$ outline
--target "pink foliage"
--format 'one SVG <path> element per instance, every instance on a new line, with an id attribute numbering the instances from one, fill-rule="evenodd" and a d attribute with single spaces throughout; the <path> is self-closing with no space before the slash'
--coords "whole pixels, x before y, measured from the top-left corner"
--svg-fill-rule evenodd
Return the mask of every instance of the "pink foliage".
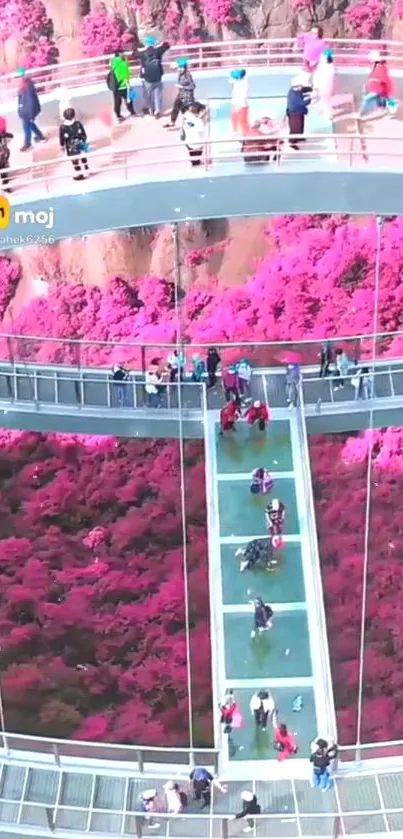
<path id="1" fill-rule="evenodd" d="M 52 38 L 52 23 L 48 16 L 45 5 L 39 0 L 0 0 L 0 36 L 5 40 L 10 37 L 18 40 L 22 46 L 21 57 L 21 62 L 25 67 L 30 68 L 55 63 L 58 56 L 58 51 Z"/>
<path id="2" fill-rule="evenodd" d="M 81 38 L 83 50 L 86 56 L 108 55 L 120 48 L 129 49 L 133 44 L 133 38 L 127 30 L 126 26 L 123 20 L 115 15 L 108 14 L 105 5 L 101 4 L 86 16 L 83 20 L 81 30 Z"/>
<path id="3" fill-rule="evenodd" d="M 92 740 L 186 745 L 188 741 L 188 705 L 182 537 L 178 446 L 174 442 L 48 435 L 25 432 L 2 432 L 0 443 L 0 629 L 2 640 L 2 687 L 7 727 L 13 731 Z M 185 443 L 187 518 L 187 555 L 194 717 L 199 745 L 211 743 L 210 643 L 209 636 L 203 450 L 199 442 Z"/>
<path id="4" fill-rule="evenodd" d="M 9 259 L 6 257 L 0 256 L 0 318 L 3 318 L 9 305 L 15 294 L 21 275 L 20 267 L 18 263 Z"/>
<path id="5" fill-rule="evenodd" d="M 310 438 L 315 499 L 331 661 L 340 739 L 342 743 L 357 742 L 357 708 L 364 559 L 364 543 L 368 457 L 372 457 L 369 547 L 365 623 L 363 706 L 361 742 L 400 739 L 403 722 L 403 651 L 402 636 L 403 614 L 400 594 L 403 583 L 403 568 L 401 562 L 403 542 L 400 530 L 403 484 L 403 428 L 390 428 L 352 435 L 330 435 Z"/>
<path id="6" fill-rule="evenodd" d="M 233 0 L 203 0 L 203 10 L 206 17 L 215 23 L 226 23 L 230 16 L 231 9 L 233 5 Z"/>
<path id="7" fill-rule="evenodd" d="M 355 35 L 363 38 L 367 38 L 376 36 L 385 14 L 386 6 L 384 0 L 359 0 L 359 2 L 349 7 L 345 14 L 345 18 Z"/>

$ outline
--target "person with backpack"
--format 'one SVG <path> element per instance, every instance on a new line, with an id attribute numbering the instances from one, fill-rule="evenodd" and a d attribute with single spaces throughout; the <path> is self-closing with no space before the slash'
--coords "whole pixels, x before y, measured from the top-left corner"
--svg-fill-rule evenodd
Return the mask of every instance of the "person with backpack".
<path id="1" fill-rule="evenodd" d="M 217 383 L 217 369 L 221 361 L 220 355 L 215 347 L 209 347 L 207 352 L 206 363 L 206 368 L 208 376 L 207 387 L 209 389 L 214 387 Z"/>
<path id="2" fill-rule="evenodd" d="M 329 790 L 331 786 L 331 778 L 329 770 L 330 763 L 337 757 L 338 751 L 337 744 L 329 745 L 328 741 L 322 738 L 318 738 L 311 743 L 311 752 L 310 761 L 313 765 L 313 769 L 312 786 L 325 791 Z"/>
<path id="3" fill-rule="evenodd" d="M 0 175 L 4 193 L 5 192 L 11 192 L 9 185 L 10 179 L 10 175 L 8 171 L 3 171 L 9 169 L 10 151 L 8 144 L 13 137 L 13 134 L 7 132 L 6 120 L 0 116 Z"/>
<path id="4" fill-rule="evenodd" d="M 244 790 L 241 794 L 242 809 L 234 816 L 234 820 L 238 820 L 242 818 L 246 818 L 246 827 L 242 829 L 244 833 L 253 831 L 255 824 L 255 819 L 250 817 L 261 814 L 261 807 L 258 802 L 257 796 L 251 792 Z"/>
<path id="5" fill-rule="evenodd" d="M 158 120 L 162 111 L 162 91 L 163 87 L 162 80 L 163 74 L 162 57 L 169 49 L 171 45 L 167 42 L 163 42 L 158 44 L 155 36 L 146 36 L 144 39 L 144 47 L 136 49 L 135 57 L 139 59 L 141 64 L 140 75 L 143 85 L 143 91 L 145 108 L 145 112 L 154 115 Z"/>
<path id="6" fill-rule="evenodd" d="M 266 731 L 269 715 L 271 718 L 275 711 L 275 705 L 274 700 L 269 691 L 264 688 L 253 695 L 250 702 L 250 709 L 254 717 L 256 725 L 262 728 L 262 731 Z"/>
<path id="7" fill-rule="evenodd" d="M 211 773 L 205 767 L 198 766 L 193 769 L 189 776 L 191 781 L 195 800 L 199 801 L 203 800 L 202 809 L 209 807 L 211 802 L 211 785 L 215 786 L 224 794 L 228 789 L 216 779 L 214 779 Z"/>
<path id="8" fill-rule="evenodd" d="M 264 603 L 264 600 L 260 597 L 256 597 L 253 602 L 254 608 L 254 627 L 251 633 L 251 638 L 255 638 L 257 633 L 261 633 L 269 630 L 272 626 L 272 620 L 274 613 L 272 609 L 269 605 Z"/>
<path id="9" fill-rule="evenodd" d="M 124 119 L 121 115 L 121 110 L 122 102 L 124 102 L 128 111 L 131 116 L 135 116 L 133 101 L 131 97 L 130 84 L 131 72 L 128 60 L 123 51 L 120 49 L 115 51 L 110 63 L 110 70 L 107 81 L 109 89 L 113 92 L 114 110 L 118 122 L 122 122 Z"/>
<path id="10" fill-rule="evenodd" d="M 170 122 L 164 127 L 169 128 L 174 128 L 178 117 L 179 113 L 184 114 L 189 107 L 195 103 L 195 83 L 192 75 L 188 68 L 188 60 L 185 58 L 180 58 L 177 60 L 178 74 L 176 85 L 177 89 L 177 94 L 174 101 L 170 117 Z"/>
<path id="11" fill-rule="evenodd" d="M 24 68 L 17 69 L 17 75 L 20 79 L 20 84 L 18 92 L 18 115 L 22 123 L 24 135 L 24 142 L 21 151 L 29 151 L 32 147 L 32 136 L 34 136 L 35 142 L 45 142 L 46 138 L 37 125 L 35 121 L 41 111 L 41 107 L 36 88 L 32 80 L 26 73 Z"/>
<path id="12" fill-rule="evenodd" d="M 87 147 L 87 136 L 83 124 L 76 117 L 74 108 L 67 108 L 63 114 L 63 122 L 59 129 L 59 140 L 61 148 L 65 150 L 67 156 L 71 158 L 75 174 L 73 180 L 84 180 L 85 176 L 89 174 L 89 170 L 87 158 L 83 154 Z"/>

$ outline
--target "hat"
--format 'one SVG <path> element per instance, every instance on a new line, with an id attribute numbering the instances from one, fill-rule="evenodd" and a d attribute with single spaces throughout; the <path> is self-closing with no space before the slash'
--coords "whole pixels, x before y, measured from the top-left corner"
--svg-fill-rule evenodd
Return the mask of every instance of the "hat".
<path id="1" fill-rule="evenodd" d="M 334 54 L 332 49 L 329 48 L 325 50 L 323 54 L 326 59 L 329 59 L 334 57 Z"/>
<path id="2" fill-rule="evenodd" d="M 258 400 L 254 402 L 253 405 L 254 408 L 259 408 L 261 406 L 261 402 Z"/>
<path id="3" fill-rule="evenodd" d="M 176 786 L 176 785 L 174 781 L 168 781 L 164 786 L 165 790 L 174 790 Z"/>
<path id="4" fill-rule="evenodd" d="M 273 499 L 271 505 L 273 510 L 278 510 L 280 506 L 280 503 L 278 499 Z"/>
<path id="5" fill-rule="evenodd" d="M 231 78 L 238 80 L 243 78 L 246 74 L 246 70 L 240 68 L 231 71 Z"/>
<path id="6" fill-rule="evenodd" d="M 157 39 L 155 35 L 144 36 L 144 44 L 147 46 L 155 46 L 156 42 L 157 44 Z"/>
<path id="7" fill-rule="evenodd" d="M 253 799 L 253 793 L 247 790 L 243 790 L 241 793 L 241 799 L 246 802 L 251 802 Z"/>
<path id="8" fill-rule="evenodd" d="M 188 59 L 184 57 L 180 57 L 182 58 L 178 58 L 176 63 L 178 68 L 183 68 L 187 66 L 188 64 Z"/>
<path id="9" fill-rule="evenodd" d="M 368 57 L 369 61 L 373 62 L 377 62 L 382 60 L 382 58 L 380 50 L 371 50 L 368 55 Z"/>
<path id="10" fill-rule="evenodd" d="M 301 74 L 294 77 L 291 81 L 291 87 L 302 87 L 307 85 L 308 84 L 308 80 L 306 74 Z"/>
<path id="11" fill-rule="evenodd" d="M 194 353 L 192 357 L 192 360 L 196 362 L 200 360 L 201 357 L 199 353 Z"/>
<path id="12" fill-rule="evenodd" d="M 26 69 L 22 67 L 18 67 L 20 68 L 17 68 L 16 73 L 18 77 L 24 77 L 26 74 Z"/>
<path id="13" fill-rule="evenodd" d="M 142 800 L 147 801 L 151 800 L 156 797 L 157 793 L 156 789 L 147 789 L 149 790 L 145 790 L 142 794 Z"/>

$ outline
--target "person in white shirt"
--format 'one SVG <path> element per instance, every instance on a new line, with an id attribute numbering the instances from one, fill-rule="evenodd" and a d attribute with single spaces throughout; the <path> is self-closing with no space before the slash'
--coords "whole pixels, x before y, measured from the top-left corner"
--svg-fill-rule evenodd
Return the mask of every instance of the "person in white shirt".
<path id="1" fill-rule="evenodd" d="M 247 136 L 249 128 L 248 86 L 248 82 L 245 69 L 236 69 L 231 72 L 230 81 L 233 87 L 232 91 L 231 106 L 231 122 L 233 131 L 243 136 Z"/>
<path id="2" fill-rule="evenodd" d="M 254 717 L 256 725 L 261 727 L 263 731 L 266 730 L 269 716 L 271 717 L 275 711 L 275 703 L 272 696 L 268 690 L 263 689 L 253 695 L 250 702 L 250 709 Z"/>
<path id="3" fill-rule="evenodd" d="M 178 377 L 178 372 L 180 380 L 183 380 L 185 371 L 186 363 L 186 358 L 183 352 L 179 352 L 176 348 L 173 352 L 168 355 L 167 362 L 167 366 L 169 373 L 169 379 L 171 383 L 177 382 Z"/>
<path id="4" fill-rule="evenodd" d="M 198 102 L 190 106 L 183 116 L 181 135 L 181 139 L 185 144 L 188 150 L 192 167 L 201 165 L 204 148 L 204 142 L 206 138 L 206 127 L 205 120 L 206 108 Z"/>
<path id="5" fill-rule="evenodd" d="M 178 783 L 172 781 L 168 781 L 163 787 L 166 799 L 167 807 L 167 812 L 177 815 L 182 811 L 183 807 L 183 800 L 181 796 L 181 792 Z"/>
<path id="6" fill-rule="evenodd" d="M 324 114 L 325 118 L 330 121 L 332 120 L 332 99 L 334 91 L 335 77 L 335 65 L 332 50 L 326 49 L 321 55 L 316 69 L 314 73 L 313 82 L 313 86 L 318 98 Z"/>
<path id="7" fill-rule="evenodd" d="M 155 369 L 151 368 L 145 373 L 145 390 L 147 395 L 147 399 L 149 407 L 154 408 L 160 407 L 161 401 L 161 392 L 159 388 L 161 384 L 161 378 Z"/>

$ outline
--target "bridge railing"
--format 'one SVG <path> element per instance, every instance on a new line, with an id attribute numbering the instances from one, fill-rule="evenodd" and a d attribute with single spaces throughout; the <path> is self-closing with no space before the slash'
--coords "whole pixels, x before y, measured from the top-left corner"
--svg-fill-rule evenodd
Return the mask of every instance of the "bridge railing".
<path id="1" fill-rule="evenodd" d="M 0 334 L 0 362 L 17 367 L 29 363 L 34 363 L 38 369 L 42 366 L 45 371 L 48 364 L 58 364 L 65 368 L 66 376 L 71 368 L 91 370 L 105 368 L 106 375 L 113 364 L 125 362 L 131 371 L 144 374 L 153 361 L 158 360 L 163 364 L 167 362 L 169 356 L 177 347 L 177 342 L 144 342 L 139 340 L 127 341 L 90 341 L 77 338 L 62 338 L 24 335 L 11 332 Z M 373 334 L 358 335 L 294 341 L 214 342 L 195 342 L 186 338 L 181 345 L 185 358 L 185 369 L 189 376 L 193 368 L 193 358 L 196 354 L 206 361 L 208 347 L 214 345 L 218 350 L 223 366 L 239 361 L 241 357 L 246 357 L 254 368 L 283 368 L 288 363 L 297 362 L 304 366 L 312 366 L 319 371 L 319 359 L 321 348 L 329 340 L 333 348 L 341 347 L 353 362 L 373 361 Z M 403 331 L 376 334 L 376 362 L 390 363 L 403 357 Z"/>
<path id="2" fill-rule="evenodd" d="M 296 38 L 282 38 L 280 39 L 258 39 L 176 45 L 171 47 L 165 58 L 164 65 L 167 70 L 176 70 L 176 58 L 187 55 L 194 71 L 224 68 L 230 69 L 241 64 L 246 67 L 254 66 L 301 65 L 301 51 Z M 40 93 L 55 93 L 61 86 L 72 88 L 85 87 L 106 82 L 111 56 L 107 55 L 49 65 L 31 70 L 30 74 L 37 85 Z M 325 41 L 334 49 L 336 64 L 353 67 L 368 66 L 368 50 L 380 49 L 393 69 L 403 67 L 403 43 L 384 39 L 380 40 L 362 39 L 331 39 Z M 12 99 L 17 95 L 19 80 L 14 72 L 0 77 L 0 93 L 2 100 Z M 133 73 L 138 73 L 139 67 L 138 61 L 132 59 Z"/>
<path id="3" fill-rule="evenodd" d="M 89 179 L 79 184 L 73 182 L 73 171 L 71 162 L 62 154 L 52 159 L 3 170 L 3 174 L 9 177 L 9 185 L 14 195 L 34 198 L 62 194 L 84 194 L 92 189 L 92 185 L 110 188 L 147 181 L 163 180 L 174 172 L 175 176 L 198 177 L 203 171 L 227 172 L 229 167 L 234 166 L 238 172 L 240 164 L 245 165 L 245 171 L 274 172 L 291 165 L 294 171 L 303 171 L 308 168 L 340 166 L 367 172 L 369 168 L 393 171 L 401 167 L 403 159 L 402 143 L 400 137 L 370 136 L 358 134 L 317 134 L 293 135 L 292 142 L 299 145 L 298 150 L 289 146 L 289 138 L 285 134 L 270 138 L 270 150 L 267 149 L 268 136 L 262 136 L 260 147 L 256 149 L 256 136 L 237 138 L 232 135 L 225 138 L 215 139 L 207 138 L 199 143 L 203 149 L 200 167 L 192 167 L 184 144 L 178 139 L 174 142 L 121 149 L 111 146 L 105 150 L 91 151 L 85 154 L 89 164 Z M 29 210 L 14 206 L 19 218 L 29 218 Z M 246 141 L 254 144 L 254 149 L 241 151 L 241 143 Z M 54 231 L 43 228 L 43 235 L 49 239 Z"/>
<path id="4" fill-rule="evenodd" d="M 302 386 L 305 405 L 317 404 L 319 412 L 321 405 L 337 404 L 354 401 L 370 401 L 374 398 L 380 399 L 398 396 L 403 396 L 403 364 L 398 362 L 377 369 L 369 362 L 364 360 L 360 365 L 352 365 L 346 375 L 332 375 L 320 378 L 316 377 L 304 378 Z M 359 370 L 366 366 L 367 372 L 368 386 L 363 386 L 359 379 Z"/>

